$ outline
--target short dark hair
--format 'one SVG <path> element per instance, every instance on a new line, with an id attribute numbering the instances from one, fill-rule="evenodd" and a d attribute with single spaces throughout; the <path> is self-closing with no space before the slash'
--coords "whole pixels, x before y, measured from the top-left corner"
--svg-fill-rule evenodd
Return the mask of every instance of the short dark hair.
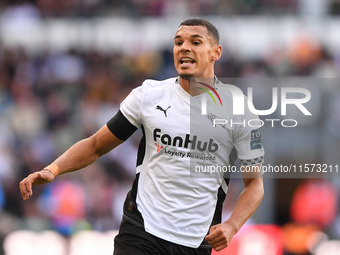
<path id="1" fill-rule="evenodd" d="M 182 26 L 202 26 L 207 28 L 209 34 L 210 34 L 217 44 L 219 44 L 220 36 L 219 38 L 219 33 L 216 27 L 206 20 L 202 19 L 197 19 L 189 19 L 182 22 L 179 27 Z"/>

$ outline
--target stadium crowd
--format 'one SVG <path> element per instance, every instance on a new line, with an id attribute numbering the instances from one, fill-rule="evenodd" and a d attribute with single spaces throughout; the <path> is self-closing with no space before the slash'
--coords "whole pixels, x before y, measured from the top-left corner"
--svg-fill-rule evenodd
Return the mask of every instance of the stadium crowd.
<path id="1" fill-rule="evenodd" d="M 21 10 L 31 10 L 37 15 L 43 17 L 86 17 L 107 16 L 111 15 L 120 16 L 127 16 L 132 18 L 136 18 L 146 16 L 186 15 L 269 15 L 275 15 L 296 14 L 306 11 L 305 5 L 307 4 L 318 13 L 317 9 L 331 15 L 340 15 L 340 4 L 339 0 L 310 1 L 302 0 L 214 0 L 210 1 L 206 0 L 193 1 L 173 0 L 175 1 L 157 0 L 115 0 L 111 1 L 107 0 L 63 0 L 58 2 L 47 0 L 4 0 L 0 2 L 0 12 L 6 10 L 10 11 L 19 6 Z"/>
<path id="2" fill-rule="evenodd" d="M 17 185 L 25 176 L 44 167 L 69 147 L 77 141 L 94 133 L 115 114 L 123 98 L 146 78 L 163 79 L 176 75 L 171 49 L 165 48 L 157 52 L 128 56 L 117 52 L 105 55 L 94 50 L 84 52 L 74 49 L 62 53 L 40 52 L 33 55 L 20 48 L 4 48 L 0 41 L 0 248 L 4 237 L 12 231 L 25 228 L 34 230 L 53 229 L 67 236 L 80 229 L 93 229 L 101 231 L 118 228 L 122 212 L 122 204 L 135 176 L 135 161 L 137 148 L 141 134 L 137 133 L 127 141 L 124 147 L 119 147 L 86 169 L 67 175 L 58 177 L 56 181 L 47 186 L 35 187 L 35 194 L 30 200 L 23 202 Z M 151 0 L 107 1 L 103 0 L 89 1 L 51 1 L 45 0 L 23 1 L 0 1 L 0 9 L 2 13 L 8 13 L 17 5 L 29 8 L 39 16 L 84 16 L 114 14 L 137 16 L 142 15 L 165 15 L 176 9 L 196 14 L 204 14 L 262 12 L 268 8 L 296 12 L 296 0 L 272 1 L 268 0 L 238 1 L 178 1 L 170 6 L 169 1 Z M 224 52 L 215 69 L 217 77 L 283 77 L 290 76 L 309 77 L 340 78 L 340 52 L 332 53 L 321 44 L 297 39 L 294 46 L 282 49 L 270 48 L 266 54 L 257 59 L 243 59 L 224 48 Z M 340 144 L 340 118 L 339 111 L 334 110 L 332 116 L 322 116 L 332 127 L 330 131 Z M 333 109 L 339 109 L 340 93 L 337 87 L 329 87 L 329 94 L 334 94 L 332 101 Z M 336 13 L 337 1 L 333 0 L 331 12 Z"/>
<path id="3" fill-rule="evenodd" d="M 208 15 L 212 14 L 216 15 L 233 14 L 273 13 L 273 11 L 277 13 L 293 13 L 297 11 L 297 0 L 282 0 L 278 1 L 272 0 L 243 0 L 239 1 L 233 0 L 217 0 L 209 1 L 205 0 L 193 1 L 186 1 L 178 0 L 174 1 L 156 0 L 127 0 L 129 1 L 117 0 L 112 1 L 104 0 L 85 0 L 81 1 L 75 0 L 68 1 L 64 0 L 57 3 L 49 0 L 17 0 L 15 1 L 2 1 L 0 5 L 0 10 L 9 6 L 22 5 L 23 3 L 35 5 L 40 14 L 44 17 L 77 16 L 89 17 L 101 15 L 127 15 L 131 17 L 148 16 L 161 16 L 175 13 L 177 14 Z"/>
<path id="4" fill-rule="evenodd" d="M 139 138 L 138 134 L 122 149 L 117 149 L 105 156 L 92 166 L 72 174 L 60 177 L 48 187 L 39 187 L 35 189 L 36 194 L 28 201 L 24 203 L 17 188 L 19 181 L 28 174 L 44 167 L 76 141 L 92 134 L 116 113 L 119 104 L 131 89 L 140 84 L 146 78 L 162 79 L 176 75 L 173 66 L 172 52 L 168 49 L 158 52 L 131 57 L 118 54 L 103 55 L 95 51 L 87 52 L 78 52 L 74 50 L 59 54 L 44 52 L 35 56 L 28 56 L 23 49 L 1 49 L 0 54 L 0 200 L 1 215 L 0 222 L 11 222 L 16 224 L 0 224 L 1 236 L 17 228 L 28 227 L 37 228 L 52 227 L 69 236 L 77 226 L 102 230 L 117 228 L 121 215 L 121 204 L 134 176 L 135 157 Z M 227 52 L 217 63 L 216 72 L 217 77 L 272 77 L 295 76 L 340 77 L 340 56 L 333 56 L 321 47 L 313 48 L 305 42 L 300 42 L 295 49 L 278 54 L 274 52 L 255 60 L 243 60 Z M 66 184 L 69 201 L 56 191 Z M 72 204 L 71 209 L 67 209 L 67 204 Z M 100 178 L 92 178 L 99 173 Z"/>

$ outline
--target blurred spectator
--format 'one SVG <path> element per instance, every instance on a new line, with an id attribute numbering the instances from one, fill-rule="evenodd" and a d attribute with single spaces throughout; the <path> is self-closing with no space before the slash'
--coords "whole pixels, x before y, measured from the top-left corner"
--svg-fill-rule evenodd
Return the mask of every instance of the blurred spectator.
<path id="1" fill-rule="evenodd" d="M 339 15 L 340 13 L 340 1 L 338 0 L 332 0 L 331 2 L 330 9 L 330 13 L 333 15 Z"/>
<path id="2" fill-rule="evenodd" d="M 39 203 L 39 208 L 43 214 L 47 215 L 52 220 L 55 227 L 59 232 L 65 235 L 69 235 L 72 234 L 75 224 L 79 221 L 84 218 L 85 214 L 85 191 L 82 183 L 71 181 L 61 180 L 57 180 L 53 182 L 45 188 L 40 198 Z"/>
<path id="3" fill-rule="evenodd" d="M 298 223 L 305 224 L 312 223 L 322 228 L 329 226 L 334 220 L 336 216 L 338 204 L 338 191 L 335 185 L 331 182 L 327 180 L 312 179 L 302 183 L 296 190 L 292 199 L 291 212 L 291 216 L 294 221 Z"/>
<path id="4" fill-rule="evenodd" d="M 13 0 L 15 1 L 1 1 L 0 7 L 4 8 L 4 10 L 1 16 L 1 19 L 4 20 L 15 22 L 27 22 L 27 20 L 35 19 L 40 17 L 40 15 L 39 11 L 35 5 L 30 2 L 32 1 L 18 0 Z M 7 6 L 6 7 L 6 2 L 7 2 Z M 3 7 L 5 6 L 6 8 Z"/>
<path id="5" fill-rule="evenodd" d="M 5 196 L 0 182 L 0 212 L 3 208 L 5 203 Z"/>

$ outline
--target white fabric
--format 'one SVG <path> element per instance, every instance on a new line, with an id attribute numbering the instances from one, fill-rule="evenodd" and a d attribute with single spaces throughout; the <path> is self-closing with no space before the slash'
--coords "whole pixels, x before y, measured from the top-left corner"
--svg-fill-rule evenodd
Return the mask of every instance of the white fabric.
<path id="1" fill-rule="evenodd" d="M 137 167 L 137 173 L 140 173 L 136 202 L 144 220 L 145 230 L 158 237 L 185 246 L 196 248 L 200 245 L 208 231 L 213 217 L 216 205 L 218 189 L 221 185 L 226 193 L 227 186 L 223 178 L 223 173 L 209 174 L 203 178 L 194 174 L 196 164 L 202 166 L 217 165 L 228 165 L 229 156 L 234 144 L 241 159 L 251 159 L 264 155 L 263 149 L 250 150 L 250 133 L 253 128 L 243 128 L 236 126 L 232 128 L 219 126 L 213 127 L 211 119 L 206 115 L 192 115 L 196 108 L 200 107 L 201 95 L 192 98 L 176 81 L 176 77 L 162 81 L 146 80 L 143 85 L 133 90 L 121 104 L 121 112 L 132 124 L 139 128 L 144 127 L 146 139 L 146 149 L 143 164 Z M 215 110 L 214 115 L 227 119 L 234 118 L 239 122 L 243 118 L 255 118 L 248 113 L 244 116 L 233 117 L 231 111 L 219 112 Z M 228 95 L 221 100 L 228 105 L 230 101 Z M 185 147 L 186 135 L 191 142 Z M 187 157 L 191 155 L 199 159 Z M 218 149 L 214 152 L 217 143 Z M 161 111 L 159 107 L 167 112 Z"/>

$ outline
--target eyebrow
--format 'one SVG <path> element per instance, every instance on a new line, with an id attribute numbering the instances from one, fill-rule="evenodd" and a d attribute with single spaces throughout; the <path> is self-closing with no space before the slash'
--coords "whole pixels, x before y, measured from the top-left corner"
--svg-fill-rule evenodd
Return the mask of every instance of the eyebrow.
<path id="1" fill-rule="evenodd" d="M 195 38 L 200 38 L 204 39 L 204 37 L 198 34 L 194 34 L 194 35 L 189 36 Z M 174 39 L 182 38 L 181 37 L 181 35 L 177 35 L 177 37 L 176 35 Z"/>

